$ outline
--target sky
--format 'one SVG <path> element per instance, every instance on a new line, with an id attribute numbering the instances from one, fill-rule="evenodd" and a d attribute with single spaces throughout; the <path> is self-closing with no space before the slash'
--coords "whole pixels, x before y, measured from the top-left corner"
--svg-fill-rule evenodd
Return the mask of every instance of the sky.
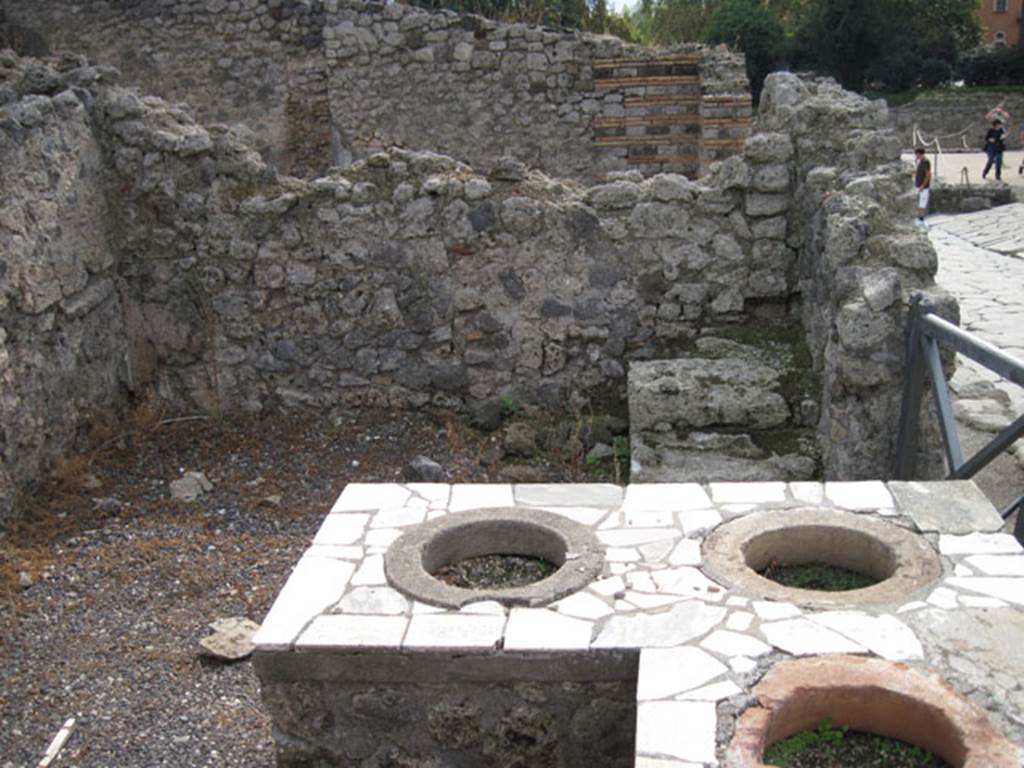
<path id="1" fill-rule="evenodd" d="M 627 8 L 635 4 L 638 0 L 607 0 L 607 4 L 610 10 L 613 10 L 617 12 L 621 12 Z"/>

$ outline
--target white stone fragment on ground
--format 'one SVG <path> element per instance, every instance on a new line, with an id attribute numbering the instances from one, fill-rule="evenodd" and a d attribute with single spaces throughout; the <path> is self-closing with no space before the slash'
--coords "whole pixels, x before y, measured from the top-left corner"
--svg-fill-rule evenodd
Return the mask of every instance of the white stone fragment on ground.
<path id="1" fill-rule="evenodd" d="M 610 547 L 605 550 L 605 558 L 607 562 L 616 563 L 635 563 L 641 561 L 641 556 L 639 550 L 633 547 Z"/>
<path id="2" fill-rule="evenodd" d="M 755 617 L 751 613 L 744 611 L 735 611 L 729 615 L 726 624 L 727 629 L 738 632 L 744 632 L 749 628 Z"/>
<path id="3" fill-rule="evenodd" d="M 668 698 L 701 686 L 727 672 L 727 667 L 702 650 L 689 646 L 672 648 L 654 648 L 641 650 L 640 657 L 636 697 L 638 701 L 647 701 Z"/>
<path id="4" fill-rule="evenodd" d="M 1017 554 L 1024 551 L 1019 543 L 1012 535 L 997 533 L 973 533 L 965 535 L 939 535 L 939 552 L 944 555 L 975 554 Z"/>
<path id="5" fill-rule="evenodd" d="M 715 703 L 710 702 L 670 701 L 641 702 L 638 706 L 636 744 L 638 753 L 650 755 L 665 755 L 697 763 L 715 763 L 716 721 Z"/>
<path id="6" fill-rule="evenodd" d="M 771 651 L 771 647 L 752 636 L 726 630 L 716 630 L 699 643 L 701 647 L 718 654 L 727 657 L 744 656 L 757 658 Z"/>
<path id="7" fill-rule="evenodd" d="M 459 613 L 464 614 L 487 615 L 495 615 L 504 616 L 507 611 L 506 607 L 500 603 L 494 600 L 483 600 L 485 601 L 471 602 L 459 609 Z"/>
<path id="8" fill-rule="evenodd" d="M 369 515 L 358 513 L 331 513 L 326 516 L 313 540 L 315 545 L 350 545 L 360 540 L 369 520 Z"/>
<path id="9" fill-rule="evenodd" d="M 797 656 L 844 653 L 863 653 L 866 649 L 859 644 L 806 618 L 800 618 L 762 624 L 760 630 L 769 643 L 782 650 Z"/>
<path id="10" fill-rule="evenodd" d="M 601 543 L 611 547 L 633 547 L 637 545 L 666 540 L 672 541 L 680 537 L 680 532 L 673 528 L 659 528 L 631 529 L 620 528 L 608 530 L 598 530 L 597 536 Z"/>
<path id="11" fill-rule="evenodd" d="M 957 564 L 954 568 L 954 575 L 964 577 L 969 576 L 973 576 L 974 572 L 969 568 L 961 564 Z"/>
<path id="12" fill-rule="evenodd" d="M 431 614 L 412 616 L 402 644 L 403 649 L 487 649 L 496 647 L 501 639 L 506 620 L 504 615 L 471 615 L 461 614 Z"/>
<path id="13" fill-rule="evenodd" d="M 662 607 L 683 601 L 688 598 L 678 595 L 666 595 L 627 591 L 623 599 L 630 604 L 641 610 L 649 610 Z"/>
<path id="14" fill-rule="evenodd" d="M 214 633 L 203 638 L 198 642 L 204 654 L 216 658 L 227 661 L 234 661 L 243 659 L 251 655 L 254 648 L 253 637 L 259 629 L 260 625 L 245 617 L 230 617 L 221 619 L 209 624 Z"/>
<path id="15" fill-rule="evenodd" d="M 623 526 L 631 528 L 660 528 L 673 527 L 675 523 L 674 512 L 668 509 L 649 510 L 643 509 L 625 511 L 623 517 Z"/>
<path id="16" fill-rule="evenodd" d="M 1024 605 L 1024 578 L 1000 577 L 979 577 L 971 578 L 953 577 L 946 580 L 947 584 L 957 588 L 967 590 L 1003 600 L 1016 605 Z"/>
<path id="17" fill-rule="evenodd" d="M 973 595 L 960 595 L 960 601 L 963 606 L 971 608 L 1001 608 L 1008 607 L 1008 603 L 996 598 Z"/>
<path id="18" fill-rule="evenodd" d="M 626 587 L 624 579 L 620 576 L 613 576 L 592 583 L 589 587 L 590 590 L 600 595 L 608 596 L 625 591 Z"/>
<path id="19" fill-rule="evenodd" d="M 546 608 L 536 609 L 516 607 L 510 611 L 505 637 L 504 645 L 505 651 L 528 650 L 570 650 L 585 649 L 589 647 L 593 631 L 593 622 L 558 614 Z"/>
<path id="20" fill-rule="evenodd" d="M 681 511 L 678 516 L 679 520 L 679 524 L 682 528 L 685 535 L 688 537 L 710 530 L 721 524 L 723 521 L 722 517 L 718 511 L 711 509 L 704 510 Z"/>
<path id="21" fill-rule="evenodd" d="M 645 563 L 661 563 L 666 559 L 675 546 L 674 540 L 666 540 L 638 546 L 637 547 Z"/>
<path id="22" fill-rule="evenodd" d="M 976 555 L 965 558 L 968 564 L 987 576 L 1024 576 L 1024 557 L 1016 556 L 984 555 Z"/>
<path id="23" fill-rule="evenodd" d="M 893 616 L 889 615 L 876 616 L 856 611 L 832 611 L 824 613 L 811 615 L 809 620 L 840 633 L 851 640 L 867 648 L 878 656 L 891 661 L 900 661 L 924 658 L 924 653 L 921 644 L 912 630 Z"/>
<path id="24" fill-rule="evenodd" d="M 378 529 L 399 528 L 417 524 L 424 521 L 427 509 L 425 505 L 420 506 L 382 509 L 375 514 L 371 522 L 371 529 Z"/>
<path id="25" fill-rule="evenodd" d="M 590 507 L 542 507 L 540 509 L 561 515 L 583 525 L 592 526 L 599 522 L 604 517 L 609 514 L 608 510 L 604 508 Z"/>
<path id="26" fill-rule="evenodd" d="M 697 568 L 684 566 L 652 572 L 652 578 L 658 592 L 717 600 L 721 599 L 725 592 L 723 587 L 708 578 Z"/>
<path id="27" fill-rule="evenodd" d="M 955 591 L 944 587 L 938 587 L 928 596 L 927 601 L 929 604 L 942 609 L 951 610 L 957 608 L 957 595 Z"/>
<path id="28" fill-rule="evenodd" d="M 894 503 L 891 495 L 882 481 L 846 481 L 842 482 L 825 482 L 825 494 L 828 499 L 838 506 L 849 510 L 882 510 L 894 508 Z"/>
<path id="29" fill-rule="evenodd" d="M 213 486 L 203 472 L 186 472 L 182 477 L 170 482 L 169 487 L 171 497 L 179 501 L 190 502 L 197 500 L 204 493 L 211 491 Z"/>
<path id="30" fill-rule="evenodd" d="M 683 539 L 677 543 L 669 557 L 669 564 L 673 566 L 695 566 L 700 565 L 701 559 L 700 542 L 692 539 Z"/>
<path id="31" fill-rule="evenodd" d="M 551 607 L 563 614 L 579 618 L 594 620 L 612 614 L 613 610 L 607 602 L 587 592 L 577 592 L 555 603 Z"/>
<path id="32" fill-rule="evenodd" d="M 742 597 L 738 596 L 730 596 L 726 601 L 726 605 L 732 607 L 746 607 L 750 602 L 749 598 Z"/>
<path id="33" fill-rule="evenodd" d="M 759 618 L 763 621 L 774 621 L 789 618 L 797 617 L 801 615 L 800 609 L 790 603 L 786 603 L 761 600 L 763 601 L 753 601 L 751 606 Z"/>
<path id="34" fill-rule="evenodd" d="M 397 508 L 405 506 L 411 495 L 408 489 L 397 484 L 383 484 L 349 483 L 331 508 L 331 513 L 352 512 L 367 512 L 385 508 Z"/>
<path id="35" fill-rule="evenodd" d="M 365 538 L 365 543 L 367 547 L 372 547 L 387 548 L 402 534 L 402 530 L 389 528 L 387 529 L 379 529 L 368 531 Z"/>

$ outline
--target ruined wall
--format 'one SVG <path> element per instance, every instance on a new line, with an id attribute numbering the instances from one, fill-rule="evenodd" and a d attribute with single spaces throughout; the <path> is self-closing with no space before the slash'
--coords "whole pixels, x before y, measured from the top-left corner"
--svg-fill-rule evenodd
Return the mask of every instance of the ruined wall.
<path id="1" fill-rule="evenodd" d="M 104 159 L 83 103 L 53 71 L 40 67 L 20 68 L 12 55 L 0 51 L 0 104 L 11 101 L 0 109 L 0 457 L 0 522 L 11 512 L 16 493 L 65 450 L 85 418 L 98 409 L 111 406 L 121 399 L 126 339 L 113 252 L 106 239 L 107 211 L 104 194 Z"/>
<path id="2" fill-rule="evenodd" d="M 885 102 L 872 102 L 842 89 L 832 81 L 804 81 L 787 72 L 769 75 L 761 101 L 760 124 L 764 130 L 786 135 L 792 143 L 797 184 L 790 211 L 791 245 L 799 251 L 799 292 L 803 298 L 804 327 L 824 383 L 818 432 L 827 478 L 888 477 L 897 435 L 905 355 L 904 336 L 910 295 L 921 290 L 942 315 L 956 322 L 959 316 L 954 298 L 934 284 L 936 253 L 927 239 L 904 224 L 914 203 L 907 194 L 907 176 L 900 164 L 900 140 L 889 128 Z M 941 461 L 932 449 L 920 464 L 923 472 L 941 471 Z M 748 142 L 747 152 L 768 139 L 757 135 Z"/>
<path id="3" fill-rule="evenodd" d="M 502 24 L 478 17 L 355 0 L 206 0 L 108 3 L 103 0 L 1 0 L 7 22 L 0 18 L 0 37 L 31 52 L 70 49 L 124 70 L 127 80 L 169 100 L 187 100 L 205 123 L 242 121 L 256 132 L 262 153 L 280 170 L 305 175 L 360 159 L 390 145 L 437 151 L 473 164 L 486 164 L 506 154 L 553 175 L 597 179 L 604 170 L 636 167 L 648 174 L 673 170 L 696 178 L 714 159 L 738 152 L 750 130 L 751 105 L 742 58 L 724 51 L 688 46 L 660 51 L 626 45 L 618 39 L 565 30 Z"/>
<path id="4" fill-rule="evenodd" d="M 30 191 L 15 200 L 31 209 L 57 195 L 60 230 L 24 226 L 31 247 L 9 248 L 4 275 L 6 351 L 11 360 L 24 360 L 11 395 L 28 412 L 48 413 L 53 399 L 68 403 L 67 425 L 116 391 L 118 362 L 127 355 L 124 377 L 135 387 L 152 386 L 178 406 L 262 411 L 292 406 L 347 409 L 369 403 L 416 407 L 431 403 L 457 409 L 499 396 L 554 407 L 598 401 L 621 403 L 631 361 L 693 356 L 702 335 L 722 325 L 800 324 L 801 312 L 822 389 L 817 415 L 800 400 L 794 422 L 818 428 L 829 477 L 885 477 L 899 398 L 904 315 L 909 291 L 931 285 L 936 256 L 924 237 L 899 218 L 898 192 L 905 185 L 895 137 L 879 129 L 885 112 L 835 87 L 777 75 L 760 115 L 767 128 L 697 183 L 679 175 L 626 173 L 590 188 L 551 179 L 509 159 L 479 171 L 436 154 L 393 149 L 324 177 L 308 181 L 275 175 L 239 130 L 198 124 L 187 109 L 110 84 L 112 73 L 70 60 L 47 67 L 12 59 L 10 82 L 40 82 L 48 96 L 7 87 L 0 116 L 15 175 L 4 189 Z M 69 123 L 41 121 L 70 148 L 64 155 L 30 132 L 36 103 L 79 116 Z M 25 421 L 7 431 L 7 466 L 39 466 L 22 447 L 39 425 Z M 32 334 L 48 339 L 70 327 L 78 329 L 66 355 L 35 361 Z M 74 381 L 75 390 L 52 389 L 51 380 Z M 55 266 L 39 272 L 40 252 Z M 47 375 L 56 360 L 64 380 Z M 46 254 L 69 238 L 75 245 Z M 60 187 L 64 173 L 80 181 Z"/>

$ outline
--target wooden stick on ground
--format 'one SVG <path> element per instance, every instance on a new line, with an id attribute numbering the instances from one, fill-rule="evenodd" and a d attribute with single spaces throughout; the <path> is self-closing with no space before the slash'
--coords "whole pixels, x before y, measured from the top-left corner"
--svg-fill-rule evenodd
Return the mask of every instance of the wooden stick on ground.
<path id="1" fill-rule="evenodd" d="M 41 760 L 38 764 L 37 768 L 48 768 L 56 760 L 64 746 L 70 737 L 77 721 L 74 717 L 69 717 L 51 742 Z"/>

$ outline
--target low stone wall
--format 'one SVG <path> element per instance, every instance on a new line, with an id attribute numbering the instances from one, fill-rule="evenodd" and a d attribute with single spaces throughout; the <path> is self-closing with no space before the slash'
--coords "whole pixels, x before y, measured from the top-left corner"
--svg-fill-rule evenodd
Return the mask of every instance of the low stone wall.
<path id="1" fill-rule="evenodd" d="M 254 0 L 244 3 L 210 0 L 173 3 L 127 2 L 112 4 L 103 0 L 5 0 L 0 18 L 0 41 L 33 54 L 69 49 L 122 69 L 130 81 L 168 100 L 188 100 L 204 122 L 243 122 L 255 131 L 263 155 L 279 170 L 308 176 L 334 165 L 343 166 L 393 145 L 441 152 L 471 164 L 486 164 L 504 153 L 552 175 L 596 179 L 606 170 L 636 168 L 648 175 L 667 170 L 697 177 L 715 159 L 739 152 L 752 124 L 750 95 L 741 55 L 690 45 L 660 51 L 629 45 L 616 38 L 568 30 L 499 23 L 481 17 L 357 0 Z"/>
<path id="2" fill-rule="evenodd" d="M 919 97 L 911 102 L 890 110 L 891 123 L 897 132 L 903 147 L 908 150 L 913 148 L 913 130 L 916 125 L 926 141 L 938 137 L 944 152 L 966 149 L 973 151 L 983 151 L 985 134 L 990 125 L 985 116 L 992 108 L 1001 103 L 1015 120 L 1015 124 L 1007 126 L 1007 147 L 1012 150 L 1021 148 L 1018 129 L 1020 124 L 1019 117 L 1024 114 L 1024 96 L 1013 92 L 1003 93 L 966 89 L 962 92 L 946 93 Z"/>
<path id="3" fill-rule="evenodd" d="M 102 378 L 105 392 L 77 389 L 70 425 L 113 389 L 115 362 L 128 355 L 124 378 L 137 387 L 151 386 L 177 407 L 261 411 L 284 407 L 353 408 L 369 403 L 403 407 L 434 405 L 460 409 L 498 397 L 555 408 L 624 402 L 626 369 L 633 361 L 688 356 L 701 335 L 713 326 L 805 325 L 812 366 L 822 382 L 818 418 L 801 403 L 798 423 L 817 429 L 827 477 L 886 476 L 900 395 L 904 320 L 909 292 L 931 288 L 936 258 L 925 237 L 892 215 L 904 180 L 895 139 L 881 129 L 885 113 L 831 84 L 807 84 L 788 74 L 770 79 L 760 119 L 768 131 L 748 139 L 742 153 L 713 166 L 701 183 L 674 174 L 621 176 L 589 188 L 547 177 L 506 159 L 481 172 L 442 156 L 395 149 L 374 155 L 347 170 L 309 181 L 275 175 L 239 130 L 198 125 L 187 109 L 110 84 L 114 73 L 70 59 L 50 66 L 10 58 L 2 86 L 14 101 L 0 108 L 0 125 L 11 152 L 24 158 L 7 187 L 25 191 L 8 198 L 4 208 L 30 206 L 46 194 L 35 192 L 26 162 L 89 168 L 32 140 L 33 131 L 64 132 L 57 110 L 72 109 L 95 167 L 87 185 L 65 192 L 69 217 L 111 258 L 93 271 L 116 270 L 120 296 L 108 291 L 102 275 L 60 290 L 85 290 L 121 318 L 102 323 L 102 353 L 63 365 L 67 379 Z M 16 248 L 0 283 L 4 294 L 57 295 L 52 274 L 39 272 L 30 250 Z M 46 461 L 20 448 L 41 425 L 11 419 L 5 457 L 19 478 L 33 476 Z M 31 376 L 16 376 L 10 410 L 50 413 L 50 391 L 30 387 Z M 8 303 L 3 327 L 51 330 L 49 317 L 23 303 Z M 11 359 L 32 361 L 26 334 L 7 334 L 6 348 Z M 822 141 L 816 126 L 843 139 Z"/>

